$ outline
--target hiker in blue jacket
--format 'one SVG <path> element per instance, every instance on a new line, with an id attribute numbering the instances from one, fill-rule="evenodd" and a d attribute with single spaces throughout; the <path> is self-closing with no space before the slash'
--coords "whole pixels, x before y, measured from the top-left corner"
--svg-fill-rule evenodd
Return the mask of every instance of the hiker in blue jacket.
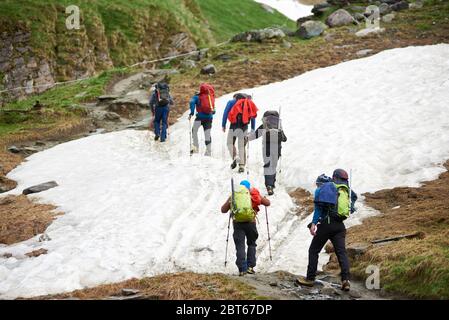
<path id="1" fill-rule="evenodd" d="M 153 92 L 150 98 L 149 105 L 152 112 L 154 121 L 154 125 L 155 141 L 159 140 L 160 137 L 160 142 L 165 142 L 167 137 L 168 119 L 169 115 L 170 107 L 174 105 L 173 99 L 169 92 L 169 86 L 165 83 L 157 83 Z"/>
<path id="2" fill-rule="evenodd" d="M 197 112 L 195 120 L 192 129 L 193 148 L 190 153 L 196 153 L 199 151 L 199 147 L 198 132 L 200 127 L 203 126 L 205 138 L 206 151 L 205 156 L 211 156 L 211 145 L 212 141 L 211 136 L 211 131 L 214 113 Z M 190 100 L 190 110 L 189 121 L 194 115 L 196 110 L 200 104 L 199 93 L 198 91 Z"/>
<path id="3" fill-rule="evenodd" d="M 238 163 L 239 165 L 239 172 L 243 172 L 246 164 L 246 153 L 245 146 L 246 146 L 244 137 L 245 137 L 248 131 L 248 125 L 243 124 L 240 120 L 235 123 L 231 123 L 227 139 L 227 146 L 232 159 L 231 169 L 235 169 Z M 222 123 L 222 128 L 223 132 L 226 132 L 226 127 L 228 119 L 229 114 L 238 100 L 247 98 L 251 99 L 251 96 L 242 93 L 238 93 L 233 96 L 233 99 L 229 100 L 226 106 L 223 114 Z M 251 130 L 254 131 L 256 124 L 256 118 L 252 117 L 250 120 L 251 126 Z M 238 138 L 238 160 L 237 157 L 237 152 L 235 144 Z"/>
<path id="4" fill-rule="evenodd" d="M 308 226 L 313 239 L 310 245 L 309 252 L 309 261 L 307 271 L 307 276 L 298 278 L 299 284 L 307 286 L 314 286 L 318 263 L 319 253 L 330 239 L 334 248 L 341 270 L 342 290 L 346 291 L 350 291 L 350 266 L 346 251 L 345 238 L 346 240 L 346 229 L 343 222 L 345 218 L 338 214 L 340 197 L 345 193 L 338 193 L 336 186 L 348 190 L 349 186 L 349 176 L 345 170 L 336 168 L 331 179 L 323 174 L 319 176 L 316 181 L 317 188 L 315 192 L 314 205 L 314 213 L 312 222 Z M 320 195 L 325 189 L 329 190 L 329 186 L 334 188 L 331 194 L 335 194 L 335 198 L 338 204 L 328 205 L 319 201 Z M 351 190 L 351 194 L 350 199 L 347 191 L 346 194 L 348 197 L 347 201 L 349 205 L 348 214 L 355 211 L 354 204 L 357 199 L 356 193 Z"/>

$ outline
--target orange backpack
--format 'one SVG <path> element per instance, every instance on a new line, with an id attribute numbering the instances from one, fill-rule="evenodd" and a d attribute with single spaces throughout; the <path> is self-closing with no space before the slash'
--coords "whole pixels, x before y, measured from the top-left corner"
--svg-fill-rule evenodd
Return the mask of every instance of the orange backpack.
<path id="1" fill-rule="evenodd" d="M 211 114 L 215 113 L 215 91 L 213 86 L 209 84 L 205 83 L 204 83 L 200 85 L 199 102 L 199 106 L 197 106 L 197 112 L 200 113 Z"/>

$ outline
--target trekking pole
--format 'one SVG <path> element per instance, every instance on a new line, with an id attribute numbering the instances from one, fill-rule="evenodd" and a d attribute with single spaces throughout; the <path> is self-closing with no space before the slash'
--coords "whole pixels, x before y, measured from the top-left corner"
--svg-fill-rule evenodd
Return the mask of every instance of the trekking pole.
<path id="1" fill-rule="evenodd" d="M 282 130 L 281 113 L 282 106 L 280 106 L 279 109 L 279 116 L 278 129 Z M 279 161 L 279 176 L 281 175 L 282 171 L 282 156 L 280 156 Z M 282 142 L 282 135 L 281 137 L 281 141 L 278 142 L 281 146 Z M 280 180 L 279 178 L 278 180 Z"/>
<path id="2" fill-rule="evenodd" d="M 231 191 L 232 189 L 231 198 L 231 205 L 228 223 L 228 227 L 226 243 L 225 258 L 225 268 L 227 265 L 227 255 L 229 239 L 230 228 L 230 224 L 232 215 L 233 208 L 235 207 L 234 192 L 234 182 L 232 177 L 231 180 Z"/>
<path id="3" fill-rule="evenodd" d="M 246 159 L 245 163 L 246 161 L 247 173 L 247 178 L 249 181 L 249 161 L 248 163 L 249 155 L 249 139 L 247 142 L 247 145 L 245 149 L 246 149 Z"/>
<path id="4" fill-rule="evenodd" d="M 269 245 L 269 249 L 270 261 L 272 261 L 272 255 L 271 244 L 271 240 L 269 228 L 268 216 L 267 211 L 267 207 L 265 206 L 266 219 L 267 225 L 268 241 Z"/>
<path id="5" fill-rule="evenodd" d="M 350 169 L 350 173 L 348 179 L 349 195 L 349 213 L 352 214 L 352 196 L 351 185 L 352 173 L 352 169 Z"/>
<path id="6" fill-rule="evenodd" d="M 191 157 L 193 152 L 192 143 L 192 132 L 191 117 L 189 116 L 189 143 L 190 151 L 189 149 L 190 155 Z"/>

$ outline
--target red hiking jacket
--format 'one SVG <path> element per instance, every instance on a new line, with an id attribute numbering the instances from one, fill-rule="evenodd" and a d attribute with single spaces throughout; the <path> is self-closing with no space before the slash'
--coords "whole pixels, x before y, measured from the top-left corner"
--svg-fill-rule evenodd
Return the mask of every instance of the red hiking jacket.
<path id="1" fill-rule="evenodd" d="M 233 124 L 237 122 L 237 118 L 238 114 L 242 114 L 242 118 L 243 124 L 247 124 L 249 123 L 251 118 L 256 118 L 257 116 L 258 109 L 257 107 L 251 99 L 239 99 L 232 108 L 228 115 L 228 120 Z"/>

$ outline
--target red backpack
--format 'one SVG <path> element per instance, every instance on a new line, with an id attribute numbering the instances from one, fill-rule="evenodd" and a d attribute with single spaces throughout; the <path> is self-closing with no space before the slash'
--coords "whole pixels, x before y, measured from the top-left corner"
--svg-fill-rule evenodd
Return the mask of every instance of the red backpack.
<path id="1" fill-rule="evenodd" d="M 204 83 L 200 85 L 199 102 L 199 106 L 197 106 L 197 112 L 200 113 L 211 114 L 215 113 L 215 91 L 213 86 L 209 84 L 205 83 Z"/>

